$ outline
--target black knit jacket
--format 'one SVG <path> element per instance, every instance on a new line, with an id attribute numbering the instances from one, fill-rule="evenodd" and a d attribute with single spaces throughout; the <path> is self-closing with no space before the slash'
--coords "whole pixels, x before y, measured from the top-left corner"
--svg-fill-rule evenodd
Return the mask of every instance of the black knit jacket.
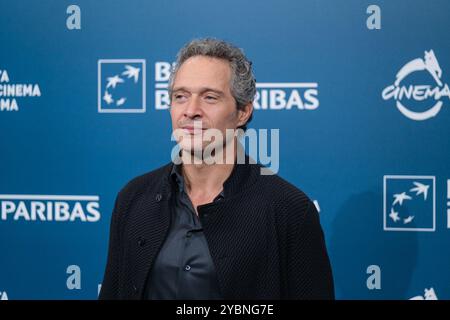
<path id="1" fill-rule="evenodd" d="M 226 299 L 334 299 L 334 289 L 332 272 L 316 207 L 303 192 L 277 175 L 260 175 L 260 164 L 236 164 L 231 174 L 224 184 L 225 200 L 214 203 L 198 206 L 198 211 L 216 271 L 222 296 Z M 144 299 L 144 290 L 153 264 L 169 230 L 170 222 L 170 196 L 175 190 L 169 178 L 173 163 L 133 179 L 118 193 L 111 221 L 108 257 L 99 299 Z"/>

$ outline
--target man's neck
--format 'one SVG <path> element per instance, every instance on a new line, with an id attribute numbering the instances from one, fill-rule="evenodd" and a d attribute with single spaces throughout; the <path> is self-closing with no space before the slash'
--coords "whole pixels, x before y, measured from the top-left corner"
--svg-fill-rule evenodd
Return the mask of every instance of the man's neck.
<path id="1" fill-rule="evenodd" d="M 221 163 L 208 164 L 203 161 L 197 165 L 194 161 L 183 162 L 182 171 L 184 177 L 186 188 L 189 194 L 193 195 L 210 194 L 218 194 L 223 188 L 224 183 L 230 175 L 234 167 L 236 160 L 236 151 L 233 147 L 233 157 L 234 161 L 224 161 Z"/>

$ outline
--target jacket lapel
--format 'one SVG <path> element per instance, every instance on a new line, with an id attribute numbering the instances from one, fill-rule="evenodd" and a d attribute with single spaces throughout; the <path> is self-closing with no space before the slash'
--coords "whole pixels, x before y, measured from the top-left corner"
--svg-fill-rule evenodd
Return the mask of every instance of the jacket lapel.
<path id="1" fill-rule="evenodd" d="M 131 246 L 130 251 L 130 269 L 134 294 L 136 298 L 143 298 L 146 283 L 149 272 L 165 239 L 171 223 L 170 218 L 171 218 L 169 201 L 171 196 L 171 189 L 166 177 L 170 171 L 164 170 L 164 177 L 158 177 L 161 182 L 157 188 L 153 188 L 149 187 L 145 192 L 141 194 L 135 209 L 133 211 L 134 213 L 129 222 L 130 230 L 129 234 L 133 237 L 129 242 Z"/>

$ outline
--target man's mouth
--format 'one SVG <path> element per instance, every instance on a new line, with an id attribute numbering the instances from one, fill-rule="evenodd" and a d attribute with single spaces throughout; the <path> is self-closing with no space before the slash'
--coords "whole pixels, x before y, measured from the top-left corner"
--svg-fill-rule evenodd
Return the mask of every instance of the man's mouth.
<path id="1" fill-rule="evenodd" d="M 192 135 L 195 134 L 199 134 L 203 132 L 203 131 L 207 129 L 207 128 L 198 127 L 192 126 L 184 126 L 182 128 L 184 132 Z"/>

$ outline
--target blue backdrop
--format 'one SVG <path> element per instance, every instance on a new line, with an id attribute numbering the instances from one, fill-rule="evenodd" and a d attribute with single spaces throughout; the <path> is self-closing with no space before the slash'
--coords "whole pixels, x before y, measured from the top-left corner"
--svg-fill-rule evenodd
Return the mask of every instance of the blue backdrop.
<path id="1" fill-rule="evenodd" d="M 167 108 L 167 66 L 174 61 L 179 48 L 193 38 L 212 36 L 229 41 L 242 48 L 253 63 L 259 95 L 251 128 L 280 129 L 280 175 L 307 193 L 318 207 L 334 272 L 337 299 L 369 299 L 450 298 L 450 256 L 447 248 L 450 238 L 450 138 L 450 95 L 447 84 L 450 80 L 449 0 L 397 0 L 393 1 L 335 0 L 277 1 L 273 0 L 249 1 L 166 0 L 150 1 L 50 1 L 0 0 L 0 299 L 96 299 L 105 268 L 111 212 L 117 192 L 130 179 L 169 162 L 172 146 L 170 117 Z M 115 83 L 109 79 L 118 74 L 124 82 Z"/>

